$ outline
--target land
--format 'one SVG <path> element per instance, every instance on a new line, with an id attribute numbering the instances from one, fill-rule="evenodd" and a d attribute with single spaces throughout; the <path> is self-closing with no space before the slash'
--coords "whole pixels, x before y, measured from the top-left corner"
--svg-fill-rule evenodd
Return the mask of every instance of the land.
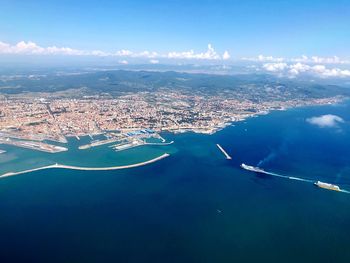
<path id="1" fill-rule="evenodd" d="M 128 139 L 128 132 L 150 129 L 156 134 L 163 131 L 176 132 L 192 131 L 200 133 L 211 134 L 234 122 L 274 110 L 282 110 L 287 108 L 311 105 L 318 105 L 335 103 L 350 96 L 350 89 L 334 86 L 305 83 L 288 80 L 282 80 L 267 76 L 224 76 L 170 72 L 157 72 L 108 71 L 78 74 L 14 76 L 0 77 L 0 143 L 9 144 L 51 152 L 64 151 L 64 147 L 51 146 L 46 141 L 67 142 L 66 137 L 73 136 L 77 138 L 88 135 L 105 134 L 108 139 L 80 147 L 84 149 L 114 142 L 122 142 L 128 147 L 133 144 L 142 144 L 142 140 Z"/>

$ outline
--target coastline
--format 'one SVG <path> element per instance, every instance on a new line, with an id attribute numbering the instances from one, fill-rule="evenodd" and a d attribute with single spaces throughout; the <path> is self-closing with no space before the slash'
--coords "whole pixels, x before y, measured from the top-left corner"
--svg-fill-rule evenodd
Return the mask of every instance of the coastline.
<path id="1" fill-rule="evenodd" d="M 170 156 L 170 154 L 166 153 L 163 154 L 155 158 L 143 162 L 127 165 L 118 166 L 106 167 L 86 167 L 74 166 L 58 164 L 57 163 L 55 164 L 41 167 L 22 171 L 16 172 L 8 172 L 4 174 L 0 175 L 0 179 L 3 178 L 18 175 L 32 172 L 37 171 L 51 169 L 68 169 L 73 170 L 94 171 L 105 171 L 116 170 L 133 168 L 142 166 L 153 163 Z"/>
<path id="2" fill-rule="evenodd" d="M 334 96 L 334 97 L 315 99 L 307 101 L 288 101 L 283 104 L 285 105 L 278 105 L 283 103 L 279 101 L 274 107 L 267 107 L 266 105 L 261 109 L 255 112 L 247 112 L 238 115 L 234 114 L 223 119 L 218 123 L 205 127 L 192 125 L 181 127 L 182 126 L 172 127 L 163 127 L 154 130 L 157 132 L 167 132 L 175 134 L 189 132 L 201 134 L 212 135 L 227 127 L 246 120 L 250 118 L 258 117 L 260 115 L 266 115 L 273 111 L 283 111 L 294 108 L 326 105 L 339 103 L 349 99 L 348 97 L 340 96 Z M 51 135 L 49 138 L 41 137 L 39 142 L 37 138 L 29 138 L 8 132 L 0 131 L 0 144 L 21 144 L 16 146 L 53 153 L 69 150 L 67 148 L 60 146 L 54 146 L 48 143 L 41 142 L 46 140 L 50 141 L 54 141 L 62 143 L 67 143 L 66 137 L 74 137 L 78 140 L 80 140 L 80 136 L 90 136 L 103 134 L 108 131 L 99 131 L 99 132 L 84 134 L 82 133 L 62 135 L 65 140 L 52 140 Z M 121 138 L 111 138 L 106 140 L 79 146 L 79 149 L 85 149 L 117 141 Z M 22 141 L 6 141 L 7 138 L 16 138 L 24 140 Z M 140 128 L 124 129 L 120 129 L 124 131 L 128 130 L 134 131 L 135 130 L 143 129 L 146 127 L 138 127 Z M 32 144 L 28 147 L 28 142 Z"/>
<path id="3" fill-rule="evenodd" d="M 236 116 L 231 116 L 231 121 L 225 121 L 216 126 L 208 127 L 180 127 L 175 129 L 173 128 L 169 129 L 165 128 L 161 130 L 175 134 L 190 132 L 207 135 L 212 135 L 224 129 L 237 123 L 245 121 L 249 119 L 258 117 L 262 115 L 267 115 L 275 111 L 286 111 L 292 109 L 307 107 L 323 106 L 330 105 L 335 105 L 341 103 L 350 99 L 350 98 L 346 97 L 340 97 L 336 96 L 325 99 L 321 99 L 317 102 L 313 101 L 305 101 L 302 103 L 297 103 L 290 105 L 285 105 L 279 108 L 273 108 L 261 110 L 253 113 L 249 113 L 242 115 L 238 117 Z"/>

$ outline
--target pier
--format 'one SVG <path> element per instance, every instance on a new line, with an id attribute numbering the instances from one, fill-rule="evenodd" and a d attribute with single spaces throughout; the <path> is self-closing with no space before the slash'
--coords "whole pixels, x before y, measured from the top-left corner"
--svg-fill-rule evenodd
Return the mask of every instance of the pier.
<path id="1" fill-rule="evenodd" d="M 220 146 L 222 145 L 216 144 L 219 149 L 225 156 L 227 160 L 231 160 L 232 159 L 230 155 Z"/>
<path id="2" fill-rule="evenodd" d="M 145 143 L 145 145 L 160 145 L 161 146 L 170 145 L 174 143 L 174 141 L 169 141 L 171 142 L 167 142 L 155 143 Z"/>
<path id="3" fill-rule="evenodd" d="M 150 164 L 170 156 L 170 154 L 166 153 L 162 155 L 157 157 L 150 160 L 139 163 L 127 165 L 108 167 L 86 167 L 74 166 L 58 164 L 57 163 L 55 164 L 41 167 L 22 171 L 16 172 L 10 172 L 0 175 L 0 178 L 8 177 L 23 174 L 32 172 L 37 171 L 51 169 L 69 169 L 73 170 L 94 171 L 100 171 L 117 170 L 124 169 L 133 168 Z"/>
<path id="4" fill-rule="evenodd" d="M 78 149 L 83 150 L 88 149 L 94 147 L 101 146 L 107 144 L 113 143 L 124 140 L 120 138 L 109 138 L 111 139 L 102 140 L 93 142 L 89 144 L 79 146 Z"/>

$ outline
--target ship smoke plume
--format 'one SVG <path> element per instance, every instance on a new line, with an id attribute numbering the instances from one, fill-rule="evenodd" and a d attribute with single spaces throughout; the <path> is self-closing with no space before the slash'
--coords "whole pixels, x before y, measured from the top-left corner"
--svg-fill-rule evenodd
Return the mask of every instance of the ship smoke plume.
<path id="1" fill-rule="evenodd" d="M 284 140 L 281 144 L 277 149 L 273 149 L 269 154 L 258 162 L 257 166 L 259 167 L 274 160 L 275 159 L 280 155 L 283 154 L 287 154 L 288 152 L 288 148 L 289 140 Z"/>

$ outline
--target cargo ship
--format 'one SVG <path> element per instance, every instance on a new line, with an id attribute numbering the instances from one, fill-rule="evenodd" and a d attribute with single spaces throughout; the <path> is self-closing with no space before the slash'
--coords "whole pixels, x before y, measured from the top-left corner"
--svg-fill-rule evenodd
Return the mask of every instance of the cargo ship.
<path id="1" fill-rule="evenodd" d="M 325 183 L 320 181 L 316 181 L 315 183 L 314 181 L 314 185 L 328 190 L 341 191 L 341 188 L 340 190 L 339 186 L 333 184 Z"/>
<path id="2" fill-rule="evenodd" d="M 241 164 L 241 168 L 249 171 L 260 173 L 262 173 L 266 174 L 267 172 L 262 169 L 261 168 L 248 165 L 247 165 L 243 163 Z"/>

